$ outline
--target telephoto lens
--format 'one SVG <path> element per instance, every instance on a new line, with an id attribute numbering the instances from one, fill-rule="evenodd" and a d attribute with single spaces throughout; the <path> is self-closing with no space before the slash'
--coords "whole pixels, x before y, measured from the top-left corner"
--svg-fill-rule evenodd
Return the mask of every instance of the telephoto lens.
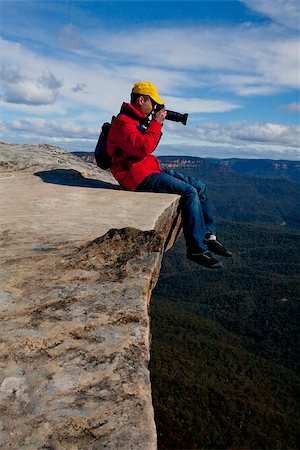
<path id="1" fill-rule="evenodd" d="M 188 115 L 187 113 L 183 114 L 173 111 L 167 110 L 167 112 L 166 119 L 172 121 L 180 122 L 184 125 L 186 125 L 187 121 Z"/>
<path id="2" fill-rule="evenodd" d="M 181 113 L 169 110 L 167 110 L 166 119 L 171 121 L 180 122 L 184 125 L 186 125 L 188 117 L 188 113 L 182 114 Z M 162 109 L 165 106 L 163 105 L 156 105 L 154 110 L 155 112 L 155 113 Z"/>

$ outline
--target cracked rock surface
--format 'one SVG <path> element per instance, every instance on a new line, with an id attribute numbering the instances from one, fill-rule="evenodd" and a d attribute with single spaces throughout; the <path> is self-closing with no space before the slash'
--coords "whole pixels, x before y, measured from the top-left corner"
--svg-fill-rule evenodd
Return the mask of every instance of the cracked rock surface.
<path id="1" fill-rule="evenodd" d="M 149 356 L 149 303 L 152 289 L 158 278 L 163 251 L 172 244 L 179 230 L 178 197 L 174 195 L 124 192 L 109 174 L 58 148 L 45 145 L 24 145 L 0 144 L 1 259 L 0 274 L 0 448 L 23 449 L 156 449 L 156 436 L 148 368 Z"/>

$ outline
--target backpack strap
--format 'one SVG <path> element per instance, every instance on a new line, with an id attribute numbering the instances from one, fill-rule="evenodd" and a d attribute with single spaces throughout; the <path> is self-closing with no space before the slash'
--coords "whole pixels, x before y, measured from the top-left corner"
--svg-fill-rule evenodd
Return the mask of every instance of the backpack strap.
<path id="1" fill-rule="evenodd" d="M 138 117 L 134 111 L 126 110 L 121 110 L 118 116 L 120 116 L 124 115 L 128 117 L 138 121 L 140 125 L 143 125 L 146 129 L 151 121 L 146 117 Z"/>

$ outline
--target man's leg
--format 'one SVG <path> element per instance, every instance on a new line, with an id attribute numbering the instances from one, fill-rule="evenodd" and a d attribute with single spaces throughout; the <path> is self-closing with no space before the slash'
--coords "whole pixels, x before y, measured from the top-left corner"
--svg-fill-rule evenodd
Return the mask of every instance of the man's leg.
<path id="1" fill-rule="evenodd" d="M 151 192 L 170 193 L 179 194 L 181 197 L 180 202 L 182 217 L 182 225 L 187 247 L 187 256 L 196 262 L 207 267 L 214 268 L 222 267 L 222 265 L 218 260 L 214 259 L 208 251 L 207 245 L 204 242 L 206 230 L 201 204 L 197 189 L 184 181 L 165 173 L 156 173 L 148 176 L 137 189 L 137 191 Z"/>
<path id="2" fill-rule="evenodd" d="M 148 176 L 140 185 L 137 190 L 142 191 L 179 194 L 181 197 L 180 203 L 182 216 L 183 229 L 186 240 L 188 252 L 200 252 L 207 251 L 207 247 L 204 243 L 205 235 L 205 225 L 200 203 L 196 189 L 186 183 L 167 174 L 161 173 L 156 173 Z"/>
<path id="3" fill-rule="evenodd" d="M 189 176 L 175 170 L 166 169 L 162 172 L 193 186 L 197 190 L 199 198 L 201 204 L 202 212 L 204 220 L 206 233 L 212 234 L 216 234 L 216 226 L 214 220 L 210 211 L 209 204 L 207 196 L 207 188 L 205 183 L 201 180 L 194 177 Z"/>
<path id="4" fill-rule="evenodd" d="M 209 250 L 216 254 L 227 257 L 231 257 L 233 254 L 229 251 L 217 240 L 216 235 L 216 226 L 213 218 L 210 211 L 209 204 L 207 197 L 207 189 L 205 184 L 199 179 L 192 177 L 186 175 L 176 171 L 167 169 L 163 172 L 185 182 L 196 188 L 198 193 L 202 209 L 203 216 L 205 224 L 206 233 L 205 237 L 204 242 L 207 246 Z"/>

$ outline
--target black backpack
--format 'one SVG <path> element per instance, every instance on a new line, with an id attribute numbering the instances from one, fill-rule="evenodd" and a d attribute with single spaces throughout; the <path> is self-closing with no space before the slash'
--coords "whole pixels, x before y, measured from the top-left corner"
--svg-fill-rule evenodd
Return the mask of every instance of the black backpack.
<path id="1" fill-rule="evenodd" d="M 111 156 L 108 154 L 107 149 L 107 139 L 108 135 L 111 125 L 111 123 L 105 122 L 102 126 L 100 134 L 94 153 L 97 165 L 99 167 L 104 170 L 108 170 L 111 166 Z M 114 118 L 113 116 L 112 121 Z"/>

